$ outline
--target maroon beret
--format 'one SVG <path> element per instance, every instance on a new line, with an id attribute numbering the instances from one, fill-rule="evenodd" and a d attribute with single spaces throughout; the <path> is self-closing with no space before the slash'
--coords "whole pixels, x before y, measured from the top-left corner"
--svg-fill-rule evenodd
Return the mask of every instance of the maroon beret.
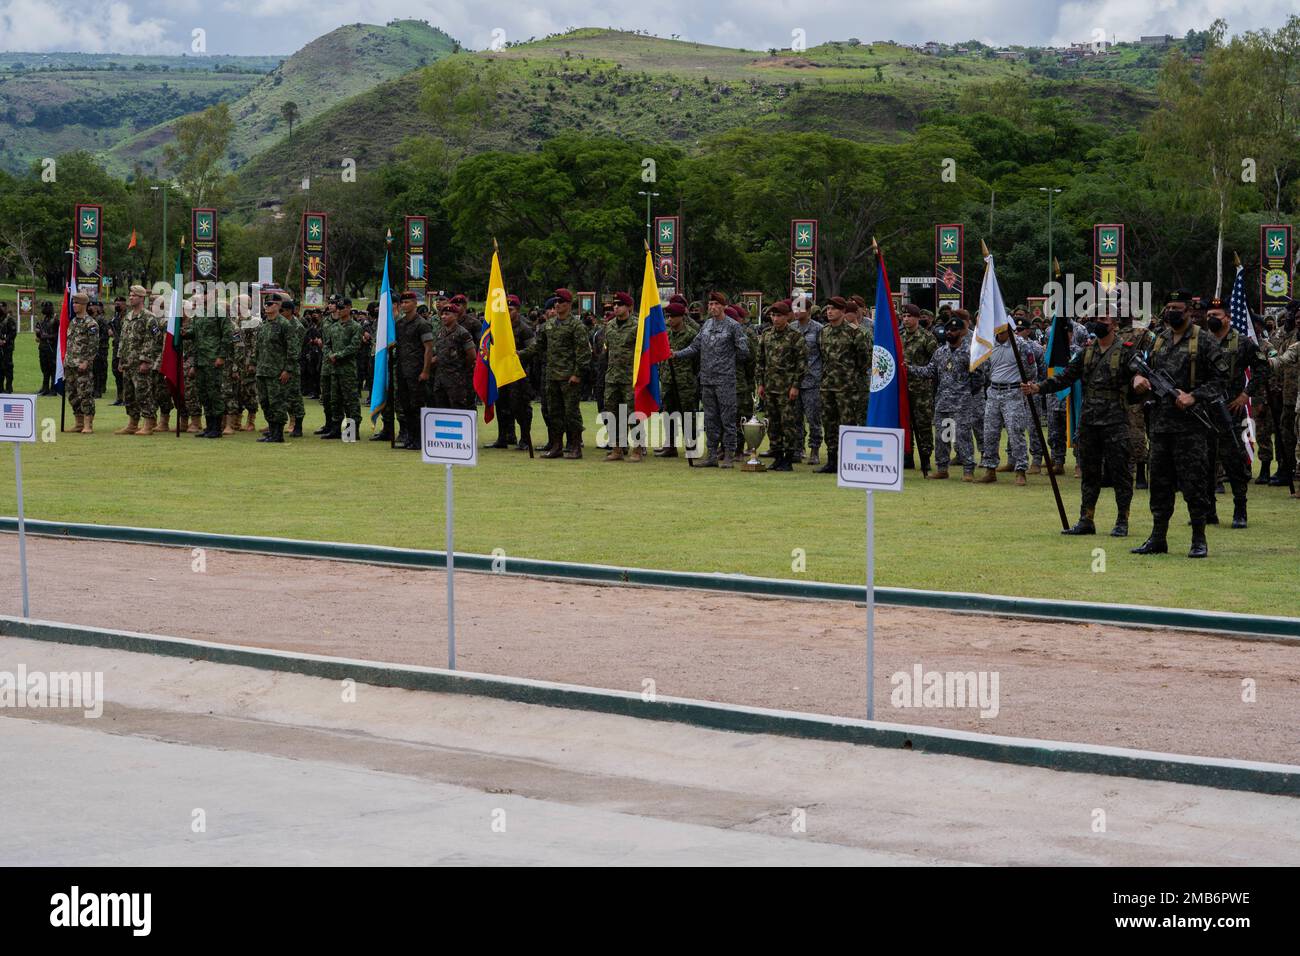
<path id="1" fill-rule="evenodd" d="M 511 294 L 506 297 L 507 305 L 510 306 L 518 307 L 521 305 L 521 301 L 517 295 Z"/>
<path id="2" fill-rule="evenodd" d="M 725 293 L 717 291 L 709 293 L 708 301 L 713 302 L 717 302 L 725 306 L 729 305 L 729 300 Z"/>
<path id="3" fill-rule="evenodd" d="M 840 296 L 833 296 L 827 300 L 827 304 L 841 310 L 845 309 L 847 304 L 846 300 Z"/>
<path id="4" fill-rule="evenodd" d="M 770 308 L 771 313 L 778 314 L 788 315 L 792 313 L 792 304 L 790 300 L 781 300 L 774 303 Z"/>
<path id="5" fill-rule="evenodd" d="M 686 305 L 680 302 L 674 301 L 670 301 L 664 310 L 667 314 L 676 316 L 685 315 L 687 311 Z"/>
<path id="6" fill-rule="evenodd" d="M 615 304 L 621 304 L 630 307 L 634 307 L 634 301 L 631 295 L 625 292 L 615 292 L 614 297 Z"/>
<path id="7" fill-rule="evenodd" d="M 566 288 L 559 288 L 554 291 L 554 295 L 557 300 L 569 303 L 573 302 L 573 293 Z"/>

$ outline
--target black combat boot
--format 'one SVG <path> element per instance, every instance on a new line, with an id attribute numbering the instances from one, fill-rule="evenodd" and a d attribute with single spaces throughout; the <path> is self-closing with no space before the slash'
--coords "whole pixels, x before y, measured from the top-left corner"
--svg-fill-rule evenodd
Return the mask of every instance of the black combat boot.
<path id="1" fill-rule="evenodd" d="M 1169 552 L 1166 538 L 1168 525 L 1168 519 L 1157 519 L 1154 523 L 1150 536 L 1144 543 L 1135 549 L 1131 549 L 1131 553 L 1144 555 L 1149 554 L 1161 554 Z"/>
<path id="2" fill-rule="evenodd" d="M 915 464 L 913 452 L 909 451 L 905 454 L 903 466 L 905 470 L 915 470 Z"/>
<path id="3" fill-rule="evenodd" d="M 1145 464 L 1140 463 L 1136 465 L 1136 472 L 1135 489 L 1142 490 L 1147 490 L 1148 486 L 1146 468 Z"/>
<path id="4" fill-rule="evenodd" d="M 206 433 L 208 437 L 215 439 L 220 439 L 223 434 L 221 418 L 216 416 L 207 416 L 207 424 Z"/>
<path id="5" fill-rule="evenodd" d="M 321 436 L 330 430 L 331 422 L 327 419 L 321 427 L 313 431 L 313 435 Z"/>
<path id="6" fill-rule="evenodd" d="M 826 464 L 817 470 L 816 473 L 821 474 L 837 474 L 838 470 L 837 460 L 838 456 L 837 452 L 832 452 L 828 451 L 826 458 Z"/>
<path id="7" fill-rule="evenodd" d="M 581 433 L 574 433 L 568 436 L 568 447 L 565 448 L 562 454 L 565 459 L 576 460 L 582 458 L 582 438 Z"/>
<path id="8" fill-rule="evenodd" d="M 391 430 L 384 429 L 371 436 L 370 441 L 393 441 L 393 435 Z M 296 430 L 295 437 L 300 437 L 300 428 Z"/>
<path id="9" fill-rule="evenodd" d="M 302 421 L 299 417 L 294 422 L 294 427 L 289 434 L 289 437 L 294 438 L 303 438 Z"/>
<path id="10" fill-rule="evenodd" d="M 1127 537 L 1129 533 L 1128 522 L 1129 515 L 1127 510 L 1121 510 L 1118 514 L 1115 524 L 1110 534 L 1114 537 Z"/>
<path id="11" fill-rule="evenodd" d="M 769 471 L 793 472 L 791 457 L 783 454 L 779 454 Z"/>
<path id="12" fill-rule="evenodd" d="M 275 426 L 269 424 L 266 432 L 255 441 L 261 443 L 271 443 L 275 441 Z"/>
<path id="13" fill-rule="evenodd" d="M 1188 558 L 1204 558 L 1208 556 L 1208 550 L 1204 523 L 1197 522 L 1192 525 L 1192 540 L 1191 547 L 1188 553 Z"/>
<path id="14" fill-rule="evenodd" d="M 1247 502 L 1243 499 L 1234 502 L 1234 512 L 1231 527 L 1235 529 L 1243 529 L 1247 527 Z"/>
<path id="15" fill-rule="evenodd" d="M 342 435 L 341 430 L 341 421 L 337 420 L 328 423 L 327 428 L 320 436 L 321 440 L 337 439 L 341 439 Z"/>
<path id="16" fill-rule="evenodd" d="M 1254 483 L 1258 485 L 1268 485 L 1270 482 L 1270 473 L 1272 464 L 1271 460 L 1261 460 L 1261 469 L 1258 477 Z"/>
<path id="17" fill-rule="evenodd" d="M 1079 519 L 1074 526 L 1061 532 L 1064 535 L 1096 535 L 1096 530 L 1094 520 L 1094 509 L 1082 509 Z"/>

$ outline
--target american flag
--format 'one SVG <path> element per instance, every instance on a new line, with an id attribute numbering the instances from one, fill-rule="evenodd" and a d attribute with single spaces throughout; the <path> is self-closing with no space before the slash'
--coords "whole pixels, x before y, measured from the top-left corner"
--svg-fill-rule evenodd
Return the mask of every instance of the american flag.
<path id="1" fill-rule="evenodd" d="M 1241 334 L 1246 336 L 1249 340 L 1258 344 L 1258 339 L 1251 321 L 1244 286 L 1244 270 L 1242 266 L 1238 266 L 1229 301 L 1229 313 L 1232 327 Z"/>
<path id="2" fill-rule="evenodd" d="M 24 419 L 24 407 L 20 404 L 16 404 L 4 403 L 2 411 L 3 415 L 3 422 L 6 428 L 20 427 Z"/>

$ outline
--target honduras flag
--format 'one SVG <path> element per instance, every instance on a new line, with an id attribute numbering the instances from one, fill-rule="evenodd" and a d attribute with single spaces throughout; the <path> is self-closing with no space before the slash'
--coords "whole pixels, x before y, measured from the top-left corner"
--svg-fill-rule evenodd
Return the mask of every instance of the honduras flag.
<path id="1" fill-rule="evenodd" d="M 910 441 L 911 412 L 908 399 L 907 370 L 898 323 L 894 310 L 887 272 L 882 254 L 877 250 L 878 275 L 874 314 L 874 352 L 872 360 L 871 391 L 866 424 L 870 427 L 901 429 L 905 432 L 903 442 L 905 449 Z"/>
<path id="2" fill-rule="evenodd" d="M 370 416 L 373 425 L 385 409 L 388 397 L 390 374 L 390 346 L 396 339 L 389 274 L 388 257 L 386 252 L 380 295 L 380 308 L 377 322 L 373 378 L 370 397 L 371 401 Z"/>

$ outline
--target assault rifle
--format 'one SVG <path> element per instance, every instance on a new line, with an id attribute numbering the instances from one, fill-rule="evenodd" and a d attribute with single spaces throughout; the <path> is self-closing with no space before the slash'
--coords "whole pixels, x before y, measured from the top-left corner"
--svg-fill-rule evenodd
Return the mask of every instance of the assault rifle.
<path id="1" fill-rule="evenodd" d="M 1172 401 L 1176 400 L 1177 394 L 1181 391 L 1166 374 L 1152 369 L 1145 360 L 1137 355 L 1133 355 L 1129 363 L 1129 367 L 1148 380 L 1155 395 L 1161 398 L 1168 398 Z M 1209 431 L 1216 431 L 1215 423 L 1198 403 L 1183 410 Z"/>

